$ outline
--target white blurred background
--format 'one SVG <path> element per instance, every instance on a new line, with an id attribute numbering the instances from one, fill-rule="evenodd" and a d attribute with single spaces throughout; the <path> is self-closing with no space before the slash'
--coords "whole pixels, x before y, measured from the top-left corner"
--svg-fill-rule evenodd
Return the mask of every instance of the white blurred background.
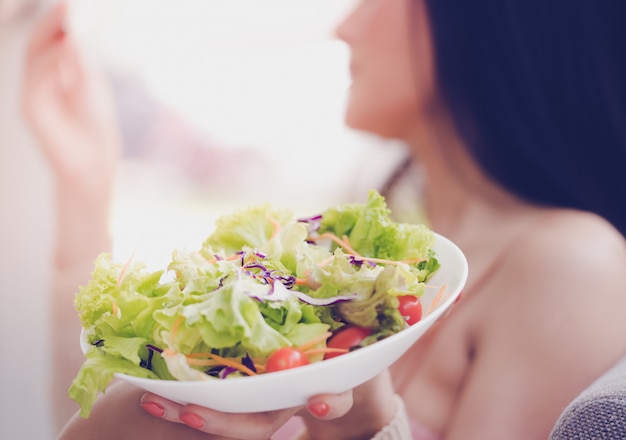
<path id="1" fill-rule="evenodd" d="M 90 53 L 101 59 L 112 75 L 125 139 L 125 154 L 120 169 L 111 223 L 114 236 L 114 257 L 124 262 L 131 254 L 152 266 L 165 264 L 173 248 L 198 246 L 209 232 L 216 217 L 242 205 L 267 201 L 292 208 L 299 215 L 314 214 L 328 205 L 364 199 L 369 188 L 378 187 L 403 154 L 401 146 L 349 130 L 343 124 L 343 111 L 349 84 L 347 47 L 332 36 L 335 25 L 349 11 L 355 0 L 73 0 L 71 25 Z M 54 224 L 51 181 L 47 166 L 25 130 L 17 106 L 24 35 L 0 25 L 0 198 L 2 213 L 0 221 L 0 439 L 53 439 L 46 389 L 49 383 L 47 364 L 49 343 L 46 332 Z M 0 0 L 0 11 L 7 6 L 24 0 Z"/>
<path id="2" fill-rule="evenodd" d="M 127 135 L 127 158 L 121 172 L 114 226 L 116 235 L 115 251 L 121 258 L 133 251 L 157 263 L 162 253 L 151 244 L 157 236 L 168 258 L 171 246 L 194 245 L 206 235 L 215 216 L 242 204 L 266 201 L 291 207 L 307 215 L 329 205 L 365 197 L 368 188 L 377 186 L 398 160 L 399 148 L 348 129 L 343 125 L 343 112 L 349 86 L 348 48 L 334 37 L 334 27 L 349 11 L 356 0 L 94 0 L 75 2 L 74 29 L 103 58 L 116 78 L 122 119 Z M 153 135 L 137 139 L 136 126 L 143 123 Z M 138 90 L 157 102 L 145 102 Z"/>

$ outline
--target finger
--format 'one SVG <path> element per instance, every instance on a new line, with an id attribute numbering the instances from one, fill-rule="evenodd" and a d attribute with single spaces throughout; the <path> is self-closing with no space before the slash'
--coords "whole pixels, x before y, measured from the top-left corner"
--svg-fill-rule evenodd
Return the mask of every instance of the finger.
<path id="1" fill-rule="evenodd" d="M 62 38 L 65 34 L 67 14 L 68 9 L 66 1 L 61 1 L 49 12 L 46 13 L 36 26 L 31 37 L 28 48 L 29 53 L 36 53 L 44 49 L 50 44 Z"/>
<path id="2" fill-rule="evenodd" d="M 314 417 L 321 420 L 332 420 L 343 416 L 351 409 L 353 402 L 353 394 L 351 389 L 341 394 L 326 394 L 318 395 L 310 399 L 307 403 L 306 410 Z"/>
<path id="3" fill-rule="evenodd" d="M 63 24 L 67 15 L 67 8 L 64 2 L 58 4 L 51 11 L 47 11 L 45 15 L 35 26 L 31 34 L 25 59 L 24 76 L 23 106 L 29 111 L 29 106 L 38 105 L 38 100 L 42 99 L 41 92 L 52 93 L 57 93 L 61 92 L 62 77 L 67 77 L 71 68 L 72 63 L 68 56 L 68 46 Z"/>
<path id="4" fill-rule="evenodd" d="M 59 50 L 56 65 L 58 72 L 58 82 L 61 92 L 65 95 L 66 99 L 74 97 L 79 97 L 84 83 L 85 74 L 85 65 L 73 40 L 66 38 L 65 43 Z"/>
<path id="5" fill-rule="evenodd" d="M 224 438 L 235 438 L 245 440 L 266 440 L 292 417 L 300 408 L 296 408 L 276 411 L 256 413 L 224 413 L 195 405 L 182 405 L 151 393 L 145 393 L 141 399 L 141 407 L 150 414 L 171 422 L 184 424 L 196 430 Z"/>
<path id="6" fill-rule="evenodd" d="M 269 438 L 297 412 L 297 409 L 292 409 L 259 413 L 248 414 L 244 413 L 233 413 L 227 414 L 194 405 L 190 405 L 180 408 L 179 417 L 189 427 L 220 436 L 230 437 L 247 440 L 265 440 Z"/>
<path id="7" fill-rule="evenodd" d="M 21 104 L 22 112 L 32 124 L 37 135 L 50 133 L 50 126 L 54 127 L 59 125 L 57 119 L 69 116 L 84 116 L 85 112 L 80 106 L 85 98 L 85 68 L 76 43 L 62 28 L 66 8 L 64 2 L 47 15 L 37 26 L 31 39 L 30 49 L 25 59 Z"/>

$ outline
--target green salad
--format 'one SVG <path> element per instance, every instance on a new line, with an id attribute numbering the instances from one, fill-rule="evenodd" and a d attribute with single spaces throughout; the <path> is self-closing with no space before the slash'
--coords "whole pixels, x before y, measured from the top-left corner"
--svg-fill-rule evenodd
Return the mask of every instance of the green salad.
<path id="1" fill-rule="evenodd" d="M 426 226 L 393 222 L 384 198 L 372 189 L 365 204 L 353 203 L 331 208 L 313 217 L 295 219 L 291 211 L 266 204 L 244 208 L 217 220 L 214 231 L 196 251 L 174 251 L 167 267 L 157 271 L 148 270 L 141 262 L 116 263 L 108 253 L 98 257 L 90 280 L 76 295 L 75 302 L 89 346 L 82 366 L 69 390 L 69 396 L 80 404 L 82 417 L 88 417 L 98 394 L 104 391 L 116 373 L 161 380 L 222 380 L 268 373 L 326 359 L 375 342 L 400 331 L 411 324 L 400 305 L 403 298 L 418 299 L 425 289 L 425 281 L 440 267 L 433 249 L 435 236 Z M 335 335 L 347 328 L 360 330 L 359 339 L 344 348 L 331 343 Z"/>

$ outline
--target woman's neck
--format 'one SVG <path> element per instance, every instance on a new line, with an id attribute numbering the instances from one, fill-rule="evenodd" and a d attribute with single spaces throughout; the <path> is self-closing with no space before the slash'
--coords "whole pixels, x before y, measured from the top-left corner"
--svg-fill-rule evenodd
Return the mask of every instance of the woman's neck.
<path id="1" fill-rule="evenodd" d="M 512 219 L 522 211 L 533 208 L 496 184 L 482 172 L 459 137 L 448 125 L 431 123 L 426 127 L 417 128 L 411 137 L 407 139 L 413 155 L 424 173 L 424 207 L 430 228 L 451 239 L 464 238 L 480 228 L 493 223 L 499 224 L 502 219 Z"/>

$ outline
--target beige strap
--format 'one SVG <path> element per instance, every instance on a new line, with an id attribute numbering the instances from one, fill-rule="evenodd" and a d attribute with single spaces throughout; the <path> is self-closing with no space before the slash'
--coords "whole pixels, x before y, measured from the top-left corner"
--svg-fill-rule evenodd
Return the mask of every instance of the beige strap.
<path id="1" fill-rule="evenodd" d="M 371 440 L 408 440 L 412 439 L 410 426 L 405 406 L 403 400 L 399 395 L 395 395 L 396 406 L 397 404 L 396 412 L 392 420 L 380 431 Z"/>
<path id="2" fill-rule="evenodd" d="M 393 397 L 396 402 L 396 413 L 389 423 L 378 432 L 371 440 L 408 440 L 412 439 L 410 426 L 404 403 L 402 399 L 398 394 Z M 296 436 L 294 440 L 308 440 L 309 438 L 305 429 Z"/>

